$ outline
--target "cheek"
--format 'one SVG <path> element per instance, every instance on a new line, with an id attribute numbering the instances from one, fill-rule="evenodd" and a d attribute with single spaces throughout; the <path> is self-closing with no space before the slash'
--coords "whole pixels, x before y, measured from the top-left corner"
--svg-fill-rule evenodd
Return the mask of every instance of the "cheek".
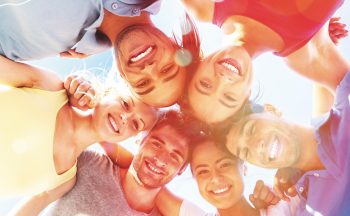
<path id="1" fill-rule="evenodd" d="M 206 196 L 206 186 L 208 181 L 207 180 L 203 178 L 198 178 L 197 176 L 197 180 L 196 178 L 198 189 L 199 191 L 202 196 Z"/>

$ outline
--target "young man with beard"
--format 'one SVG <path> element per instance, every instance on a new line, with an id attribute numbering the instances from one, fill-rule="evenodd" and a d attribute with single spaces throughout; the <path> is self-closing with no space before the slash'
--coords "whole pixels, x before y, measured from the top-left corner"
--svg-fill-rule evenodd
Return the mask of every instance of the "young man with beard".
<path id="1" fill-rule="evenodd" d="M 244 117 L 236 124 L 232 125 L 227 136 L 226 146 L 230 152 L 242 159 L 259 166 L 269 168 L 284 168 L 288 167 L 297 168 L 305 173 L 296 184 L 296 189 L 301 202 L 298 208 L 297 215 L 322 215 L 326 216 L 341 215 L 349 215 L 348 203 L 349 195 L 346 191 L 350 184 L 350 93 L 350 64 L 338 52 L 326 34 L 321 31 L 319 37 L 314 46 L 310 46 L 309 59 L 318 56 L 319 61 L 310 61 L 312 66 L 316 67 L 318 72 L 328 72 L 343 74 L 339 81 L 336 89 L 335 102 L 330 112 L 314 121 L 312 127 L 289 122 L 270 113 L 254 113 Z"/>
<path id="2" fill-rule="evenodd" d="M 156 14 L 160 8 L 160 0 L 56 0 L 14 1 L 6 0 L 0 2 L 0 17 L 5 17 L 0 22 L 0 54 L 10 59 L 17 61 L 33 60 L 60 54 L 67 57 L 83 57 L 103 51 L 113 46 L 115 48 L 116 60 L 122 76 L 124 77 L 133 93 L 144 102 L 150 105 L 161 107 L 172 105 L 179 99 L 183 92 L 186 78 L 185 66 L 175 62 L 175 58 L 181 48 L 189 50 L 197 50 L 195 54 L 199 53 L 199 46 L 191 40 L 198 39 L 194 30 L 185 33 L 181 45 L 175 42 L 154 26 L 149 14 Z"/>
<path id="3" fill-rule="evenodd" d="M 125 215 L 160 215 L 158 211 L 155 207 L 155 199 L 160 189 L 175 177 L 183 172 L 187 164 L 190 139 L 195 135 L 187 125 L 179 113 L 172 111 L 168 111 L 145 137 L 142 141 L 139 152 L 135 155 L 129 168 L 122 168 L 118 164 L 113 162 L 108 156 L 92 151 L 86 151 L 79 157 L 78 162 L 77 182 L 73 189 L 53 204 L 45 214 L 50 215 Z M 21 213 L 25 215 L 32 215 L 30 210 L 46 204 L 44 199 L 40 204 L 36 203 L 36 206 L 27 206 L 29 209 L 21 209 Z"/>

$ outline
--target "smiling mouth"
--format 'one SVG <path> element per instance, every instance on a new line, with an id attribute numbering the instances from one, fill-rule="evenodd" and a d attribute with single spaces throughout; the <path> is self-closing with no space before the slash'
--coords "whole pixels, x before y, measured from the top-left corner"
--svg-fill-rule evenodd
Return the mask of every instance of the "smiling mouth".
<path id="1" fill-rule="evenodd" d="M 115 119 L 114 119 L 112 115 L 108 114 L 108 119 L 111 127 L 115 133 L 119 134 L 120 132 L 120 128 L 119 128 L 117 123 Z"/>
<path id="2" fill-rule="evenodd" d="M 148 46 L 142 49 L 142 50 L 138 52 L 129 59 L 129 61 L 131 64 L 141 62 L 139 61 L 143 61 L 143 60 L 148 58 L 152 52 L 153 51 L 155 50 L 155 46 Z"/>
<path id="3" fill-rule="evenodd" d="M 237 74 L 237 75 L 241 76 L 241 70 L 240 66 L 237 61 L 231 58 L 226 58 L 226 59 L 219 61 L 218 64 L 222 66 L 225 70 L 227 70 L 233 74 Z"/>
<path id="4" fill-rule="evenodd" d="M 157 175 L 163 175 L 165 174 L 163 170 L 160 169 L 151 163 L 147 161 L 145 161 L 145 163 L 148 169 L 153 173 Z"/>
<path id="5" fill-rule="evenodd" d="M 268 154 L 269 152 L 268 157 L 269 161 L 272 161 L 276 159 L 280 153 L 281 151 L 281 147 L 279 139 L 277 137 L 273 137 L 275 138 L 273 139 L 271 144 L 269 145 Z"/>
<path id="6" fill-rule="evenodd" d="M 223 195 L 231 189 L 231 186 L 227 185 L 223 187 L 221 187 L 219 188 L 214 190 L 210 190 L 210 194 L 211 193 L 215 195 Z"/>

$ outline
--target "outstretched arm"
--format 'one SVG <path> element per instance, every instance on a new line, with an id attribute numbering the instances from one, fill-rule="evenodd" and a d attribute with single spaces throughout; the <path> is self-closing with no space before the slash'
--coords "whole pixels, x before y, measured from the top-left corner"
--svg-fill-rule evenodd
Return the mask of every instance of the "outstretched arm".
<path id="1" fill-rule="evenodd" d="M 27 199 L 14 209 L 12 211 L 9 215 L 22 216 L 36 216 L 46 207 L 52 202 L 56 200 L 72 189 L 75 184 L 76 180 L 76 177 L 73 177 L 73 178 L 61 185 L 49 191 L 44 192 L 34 196 Z"/>
<path id="2" fill-rule="evenodd" d="M 40 68 L 18 62 L 15 62 L 4 57 L 0 55 L 0 84 L 16 87 L 25 87 L 36 88 L 51 91 L 55 91 L 63 89 L 63 84 L 58 75 Z"/>
<path id="3" fill-rule="evenodd" d="M 293 70 L 302 75 L 320 84 L 330 90 L 334 94 L 335 90 L 337 86 L 343 78 L 345 74 L 349 71 L 350 66 L 348 62 L 344 59 L 338 51 L 335 45 L 331 39 L 329 33 L 329 27 L 328 22 L 305 46 L 285 58 L 287 63 Z"/>
<path id="4" fill-rule="evenodd" d="M 180 212 L 181 205 L 183 201 L 183 200 L 177 197 L 173 194 L 165 187 L 163 187 L 161 191 L 158 194 L 156 200 L 156 205 L 159 210 L 163 215 L 174 216 L 178 216 Z"/>

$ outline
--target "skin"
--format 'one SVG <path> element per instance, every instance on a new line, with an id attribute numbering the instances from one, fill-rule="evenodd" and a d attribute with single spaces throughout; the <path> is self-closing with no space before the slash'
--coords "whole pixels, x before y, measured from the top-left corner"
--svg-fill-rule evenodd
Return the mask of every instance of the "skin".
<path id="1" fill-rule="evenodd" d="M 116 96 L 115 98 L 111 98 L 103 100 L 96 106 L 93 116 L 93 124 L 94 128 L 100 130 L 100 134 L 101 138 L 106 137 L 104 140 L 111 142 L 117 142 L 119 141 L 135 135 L 142 131 L 151 129 L 156 121 L 155 109 L 147 105 L 134 97 L 130 96 Z M 116 123 L 119 130 L 115 131 L 110 120 L 111 117 Z"/>
<path id="2" fill-rule="evenodd" d="M 115 50 L 118 67 L 121 72 L 121 76 L 127 81 L 130 88 L 134 95 L 146 103 L 158 107 L 168 106 L 174 104 L 178 99 L 182 95 L 186 78 L 186 74 L 184 68 L 179 66 L 175 61 L 176 53 L 179 48 L 174 42 L 158 29 L 150 25 L 138 25 L 126 28 L 118 37 Z M 147 55 L 142 55 L 142 53 Z"/>
<path id="3" fill-rule="evenodd" d="M 226 138 L 226 146 L 231 153 L 244 160 L 261 167 L 272 168 L 294 167 L 304 170 L 318 169 L 323 168 L 323 166 L 319 159 L 317 151 L 317 144 L 313 128 L 301 126 L 287 121 L 271 113 L 264 112 L 249 115 L 238 124 L 231 128 Z"/>
<path id="4" fill-rule="evenodd" d="M 250 55 L 248 53 L 244 48 L 237 46 L 231 46 L 218 51 L 212 54 L 199 63 L 199 66 L 189 84 L 188 89 L 188 99 L 190 107 L 194 116 L 207 123 L 215 123 L 220 122 L 235 114 L 249 98 L 252 81 L 252 67 Z M 238 70 L 233 71 L 226 67 L 228 63 L 232 69 L 233 64 Z"/>
<path id="5" fill-rule="evenodd" d="M 243 175 L 243 165 L 236 159 L 234 159 L 230 153 L 222 151 L 216 147 L 214 142 L 210 141 L 207 141 L 195 148 L 193 152 L 195 156 L 191 162 L 191 167 L 195 178 L 197 182 L 200 193 L 206 200 L 217 208 L 222 209 L 228 208 L 236 204 L 243 196 L 244 185 L 242 177 Z M 219 190 L 227 190 L 223 192 Z"/>
<path id="6" fill-rule="evenodd" d="M 137 178 L 141 181 L 144 186 L 148 188 L 157 188 L 164 185 L 174 178 L 177 174 L 181 172 L 184 167 L 185 162 L 188 156 L 188 141 L 169 125 L 157 128 L 151 131 L 147 138 L 143 140 L 141 149 L 137 155 L 135 155 L 132 165 L 137 174 Z"/>

